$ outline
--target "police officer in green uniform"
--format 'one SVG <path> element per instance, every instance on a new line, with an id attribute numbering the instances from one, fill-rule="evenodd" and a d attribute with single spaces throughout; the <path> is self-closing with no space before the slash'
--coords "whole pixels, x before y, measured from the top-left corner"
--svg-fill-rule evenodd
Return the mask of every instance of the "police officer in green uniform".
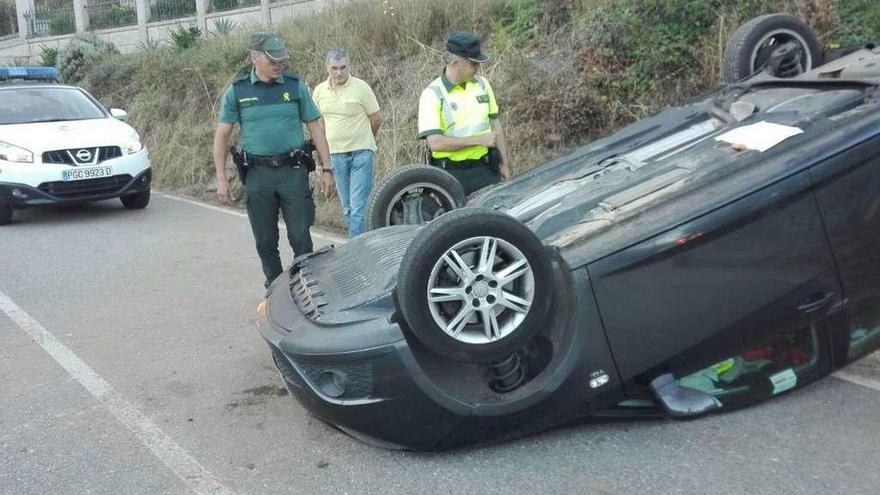
<path id="1" fill-rule="evenodd" d="M 315 209 L 308 178 L 309 171 L 293 152 L 304 146 L 303 122 L 308 129 L 324 166 L 318 168 L 324 194 L 330 198 L 335 188 L 332 172 L 326 165 L 330 163 L 323 120 L 305 85 L 284 69 L 289 59 L 281 38 L 274 33 L 259 33 L 251 40 L 250 53 L 253 69 L 237 77 L 224 94 L 213 145 L 213 154 L 216 173 L 218 202 L 232 204 L 226 172 L 227 145 L 235 123 L 241 127 L 242 148 L 249 164 L 245 184 L 247 210 L 267 287 L 283 271 L 278 249 L 279 236 L 278 217 L 279 209 L 283 217 L 290 245 L 296 256 L 311 252 L 313 248 L 310 232 Z"/>
<path id="2" fill-rule="evenodd" d="M 457 178 L 462 184 L 466 194 L 511 176 L 507 163 L 505 141 L 497 103 L 491 86 L 487 80 L 478 74 L 481 65 L 490 59 L 481 49 L 479 37 L 467 32 L 454 32 L 448 38 L 443 55 L 445 66 L 443 73 L 423 90 L 419 103 L 418 124 L 419 138 L 426 140 L 430 151 L 429 164 L 443 168 Z"/>

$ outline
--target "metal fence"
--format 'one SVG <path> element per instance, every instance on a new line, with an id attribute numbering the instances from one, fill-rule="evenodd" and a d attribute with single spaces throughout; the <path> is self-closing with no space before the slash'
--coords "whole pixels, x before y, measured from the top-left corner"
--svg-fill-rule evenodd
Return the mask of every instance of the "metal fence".
<path id="1" fill-rule="evenodd" d="M 210 0 L 209 6 L 210 12 L 216 12 L 232 10 L 247 7 L 260 5 L 260 0 Z"/>
<path id="2" fill-rule="evenodd" d="M 149 21 L 156 21 L 180 18 L 185 17 L 195 16 L 196 12 L 196 0 L 150 0 L 150 10 Z"/>
<path id="3" fill-rule="evenodd" d="M 86 7 L 88 13 L 90 29 L 101 29 L 114 27 L 127 26 L 137 24 L 137 14 L 135 0 L 90 0 Z"/>
<path id="4" fill-rule="evenodd" d="M 29 12 L 25 13 L 26 22 L 28 31 L 27 37 L 31 38 L 69 34 L 74 33 L 76 29 L 73 1 L 69 5 L 59 6 L 39 6 Z"/>

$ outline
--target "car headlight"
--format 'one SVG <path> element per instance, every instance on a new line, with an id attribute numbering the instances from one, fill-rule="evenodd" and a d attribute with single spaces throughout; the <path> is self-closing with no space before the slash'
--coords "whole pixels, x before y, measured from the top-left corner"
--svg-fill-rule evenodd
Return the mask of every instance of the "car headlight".
<path id="1" fill-rule="evenodd" d="M 136 135 L 128 141 L 124 147 L 126 154 L 133 154 L 139 152 L 143 147 L 143 146 L 139 138 L 140 137 Z"/>
<path id="2" fill-rule="evenodd" d="M 0 160 L 3 160 L 11 162 L 26 163 L 33 163 L 34 159 L 34 156 L 32 152 L 26 149 L 12 145 L 8 143 L 0 141 Z"/>

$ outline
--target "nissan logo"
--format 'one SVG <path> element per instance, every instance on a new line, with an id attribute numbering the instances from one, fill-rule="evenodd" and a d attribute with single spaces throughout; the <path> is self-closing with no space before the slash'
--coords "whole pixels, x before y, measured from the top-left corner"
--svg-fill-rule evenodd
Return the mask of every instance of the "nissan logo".
<path id="1" fill-rule="evenodd" d="M 77 151 L 75 155 L 77 159 L 81 162 L 87 162 L 91 161 L 92 157 L 92 153 L 89 150 L 85 149 L 81 149 Z"/>

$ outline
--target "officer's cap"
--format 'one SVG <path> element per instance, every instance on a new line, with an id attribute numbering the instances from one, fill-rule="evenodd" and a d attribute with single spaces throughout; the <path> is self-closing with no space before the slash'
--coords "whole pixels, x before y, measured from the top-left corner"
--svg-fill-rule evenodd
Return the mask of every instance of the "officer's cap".
<path id="1" fill-rule="evenodd" d="M 284 60 L 289 59 L 283 40 L 277 34 L 269 32 L 261 32 L 253 35 L 250 46 L 250 50 L 263 51 L 270 58 L 274 60 Z"/>
<path id="2" fill-rule="evenodd" d="M 472 33 L 459 31 L 451 33 L 446 42 L 445 48 L 449 52 L 466 58 L 474 62 L 481 63 L 487 62 L 490 57 L 484 52 L 481 49 L 480 39 Z"/>

